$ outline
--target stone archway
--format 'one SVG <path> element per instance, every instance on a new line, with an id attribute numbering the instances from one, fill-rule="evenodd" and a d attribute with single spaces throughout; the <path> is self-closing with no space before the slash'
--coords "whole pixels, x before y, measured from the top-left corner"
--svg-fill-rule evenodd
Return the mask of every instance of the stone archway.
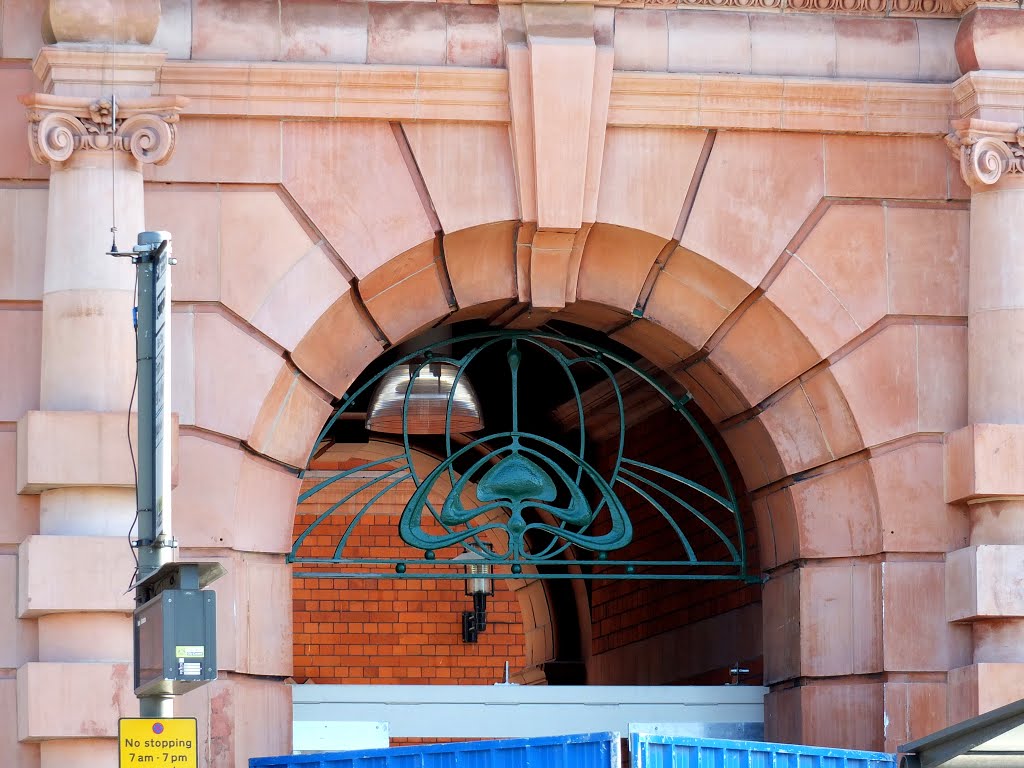
<path id="1" fill-rule="evenodd" d="M 970 638 L 946 621 L 941 605 L 919 606 L 921 595 L 942 593 L 942 555 L 966 537 L 966 521 L 941 495 L 941 434 L 965 424 L 965 196 L 938 140 L 754 133 L 608 128 L 593 224 L 563 235 L 520 222 L 512 153 L 505 127 L 486 124 L 291 123 L 284 126 L 280 186 L 150 187 L 149 219 L 174 232 L 181 252 L 218 242 L 218 274 L 182 264 L 175 320 L 182 425 L 182 543 L 201 550 L 224 549 L 254 581 L 234 598 L 255 624 L 278 625 L 287 606 L 280 583 L 297 483 L 280 465 L 300 466 L 335 398 L 380 351 L 430 325 L 480 317 L 511 327 L 528 327 L 558 316 L 606 333 L 656 362 L 687 386 L 729 444 L 753 498 L 765 570 L 765 631 L 769 734 L 772 738 L 859 747 L 891 746 L 901 733 L 944 723 L 945 672 L 964 663 Z M 239 636 L 229 627 L 227 669 L 246 674 L 288 675 L 287 642 Z M 214 470 L 238 479 L 215 505 L 201 479 Z M 262 578 L 277 590 L 271 604 L 249 601 Z M 222 520 L 223 537 L 207 535 L 209 519 Z M 929 292 L 918 289 L 922 269 L 934 277 Z M 197 170 L 181 169 L 171 179 L 187 181 Z M 934 638 L 930 644 L 908 643 L 908 636 Z M 204 167 L 203 180 L 228 171 Z M 287 706 L 269 687 L 262 695 Z"/>
<path id="2" fill-rule="evenodd" d="M 32 34 L 4 51 L 23 60 L 4 71 L 8 92 L 193 94 L 193 116 L 182 121 L 178 153 L 162 168 L 147 167 L 147 225 L 174 230 L 179 247 L 175 402 L 182 424 L 177 508 L 183 555 L 224 559 L 221 680 L 183 703 L 199 712 L 210 765 L 240 765 L 247 754 L 287 752 L 287 659 L 285 551 L 298 464 L 333 395 L 380 349 L 426 324 L 472 315 L 525 326 L 559 315 L 614 334 L 674 372 L 692 391 L 733 448 L 753 496 L 768 566 L 770 727 L 778 738 L 863 747 L 893 746 L 1019 694 L 1009 609 L 979 603 L 997 592 L 977 567 L 978 545 L 1018 540 L 991 521 L 1012 507 L 1003 494 L 1019 490 L 996 454 L 1013 439 L 1019 387 L 1006 350 L 1015 306 L 1006 291 L 1019 167 L 980 169 L 979 158 L 1006 156 L 1018 131 L 991 94 L 1001 86 L 983 71 L 1020 68 L 1006 34 L 985 39 L 984 29 L 1014 27 L 1006 10 L 966 12 L 953 52 L 953 21 L 862 20 L 766 15 L 759 26 L 742 14 L 683 16 L 692 9 L 590 7 L 579 4 L 417 9 L 380 12 L 376 22 L 411 34 L 371 36 L 367 11 L 351 38 L 327 22 L 328 5 L 286 34 L 315 29 L 361 61 L 430 61 L 448 66 L 323 66 L 320 52 L 296 51 L 307 65 L 278 65 L 286 18 L 274 9 L 231 20 L 208 2 L 203 17 L 169 13 L 160 33 L 178 56 L 209 60 L 166 63 L 159 52 L 76 49 L 73 39 L 138 39 L 114 28 L 57 30 L 65 45 L 39 51 L 36 84 L 25 62 L 42 43 Z M 48 174 L 16 149 L 6 154 L 14 269 L 5 276 L 12 377 L 6 396 L 8 492 L 18 493 L 8 530 L 6 578 L 19 592 L 6 629 L 9 673 L 2 690 L 18 761 L 110 760 L 114 718 L 130 712 L 123 627 L 131 604 L 107 578 L 133 567 L 119 536 L 110 535 L 110 499 L 129 517 L 127 461 L 109 475 L 112 453 L 80 475 L 58 452 L 81 453 L 119 425 L 125 369 L 88 352 L 94 339 L 127 341 L 128 280 L 85 255 L 106 249 L 106 172 L 139 200 L 142 167 L 81 134 L 70 162 L 54 161 L 47 196 L 32 187 Z M 971 321 L 971 426 L 965 428 L 966 217 L 969 195 L 937 135 L 948 130 L 950 93 L 958 103 L 951 142 L 975 191 Z M 717 66 L 757 76 L 702 74 L 709 45 L 692 47 L 690 19 L 739 43 L 740 57 Z M 755 62 L 746 54 L 810 30 L 823 22 L 825 56 Z M 942 498 L 940 436 L 947 432 L 947 499 L 976 501 L 972 547 L 965 513 Z M 955 548 L 946 576 L 973 588 L 943 604 L 942 559 Z M 872 51 L 898 31 L 900 55 L 878 69 Z M 107 568 L 86 578 L 74 565 L 84 552 Z M 11 17 L 35 30 L 39 4 L 28 3 Z M 59 684 L 76 694 L 56 712 L 48 696 Z M 158 3 L 149 2 L 144 33 L 156 32 Z M 184 103 L 170 95 L 139 107 L 155 110 Z M 23 246 L 45 227 L 48 252 Z M 58 374 L 86 362 L 91 381 Z M 39 483 L 24 482 L 24 464 L 45 470 Z M 143 227 L 133 202 L 121 227 Z M 240 51 L 267 61 L 230 64 Z M 411 33 L 429 18 L 431 34 Z"/>

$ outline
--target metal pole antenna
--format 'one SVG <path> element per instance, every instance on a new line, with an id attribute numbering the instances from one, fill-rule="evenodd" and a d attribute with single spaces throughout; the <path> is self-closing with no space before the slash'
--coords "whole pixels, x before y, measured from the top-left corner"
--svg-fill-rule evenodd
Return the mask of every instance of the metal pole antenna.
<path id="1" fill-rule="evenodd" d="M 171 234 L 159 231 L 146 231 L 139 234 L 137 244 L 129 254 L 111 250 L 111 256 L 130 256 L 137 268 L 138 302 L 136 307 L 138 412 L 137 539 L 132 544 L 138 550 L 133 619 L 134 690 L 140 702 L 140 718 L 120 718 L 118 726 L 119 764 L 170 762 L 185 768 L 198 768 L 198 726 L 195 718 L 174 718 L 173 698 L 217 678 L 216 643 L 216 593 L 202 588 L 226 572 L 217 562 L 182 562 L 171 556 L 178 545 L 172 534 L 171 495 L 171 390 L 170 341 L 171 319 L 170 266 L 177 262 L 171 257 Z"/>
<path id="2" fill-rule="evenodd" d="M 139 582 L 172 560 L 175 542 L 171 535 L 170 444 L 171 440 L 170 401 L 170 293 L 171 233 L 146 231 L 139 234 L 134 260 L 138 270 L 137 344 L 138 382 L 138 429 L 139 447 L 137 493 Z M 173 695 L 140 695 L 140 713 L 142 717 L 173 717 Z M 142 589 L 136 589 L 136 605 L 141 606 L 147 598 Z"/>

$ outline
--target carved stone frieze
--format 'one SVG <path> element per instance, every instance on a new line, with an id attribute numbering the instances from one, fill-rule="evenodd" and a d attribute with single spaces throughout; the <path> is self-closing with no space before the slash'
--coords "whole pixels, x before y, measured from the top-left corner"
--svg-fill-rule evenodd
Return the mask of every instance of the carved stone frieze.
<path id="1" fill-rule="evenodd" d="M 771 10 L 783 8 L 784 0 L 679 0 L 675 5 L 682 7 L 727 8 L 737 10 Z"/>
<path id="2" fill-rule="evenodd" d="M 886 12 L 887 0 L 787 0 L 786 5 L 788 10 L 815 12 L 880 13 Z"/>
<path id="3" fill-rule="evenodd" d="M 140 163 L 164 164 L 169 160 L 174 148 L 179 115 L 188 100 L 177 96 L 125 100 L 106 98 L 95 99 L 56 96 L 45 94 L 33 94 L 21 99 L 27 110 L 30 149 L 33 157 L 38 162 L 59 167 L 78 150 L 122 151 L 129 153 Z"/>
<path id="4" fill-rule="evenodd" d="M 891 0 L 891 14 L 901 16 L 960 16 L 971 3 L 971 0 Z"/>
<path id="5" fill-rule="evenodd" d="M 981 3 L 977 0 L 600 0 L 599 4 L 619 7 L 638 8 L 664 8 L 673 9 L 696 8 L 744 11 L 770 11 L 881 16 L 899 18 L 913 17 L 936 18 L 959 18 L 974 7 L 1018 7 L 1017 0 L 985 0 Z"/>
<path id="6" fill-rule="evenodd" d="M 947 143 L 960 164 L 961 173 L 966 183 L 973 188 L 982 188 L 993 185 L 1006 176 L 1024 174 L 1024 128 L 1013 124 L 973 119 L 954 121 L 953 130 L 946 138 Z"/>

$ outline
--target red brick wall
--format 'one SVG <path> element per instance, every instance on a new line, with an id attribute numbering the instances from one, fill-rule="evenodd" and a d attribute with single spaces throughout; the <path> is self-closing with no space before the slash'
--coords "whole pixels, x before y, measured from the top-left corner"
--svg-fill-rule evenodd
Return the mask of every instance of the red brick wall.
<path id="1" fill-rule="evenodd" d="M 732 581 L 609 581 L 595 581 L 591 590 L 592 652 L 597 655 L 761 601 L 761 586 Z M 717 470 L 699 440 L 682 419 L 672 417 L 667 410 L 628 430 L 625 456 L 674 471 L 719 493 L 723 491 Z M 679 556 L 678 538 L 661 516 L 637 495 L 628 493 L 620 494 L 634 523 L 635 537 L 622 558 L 667 559 Z M 732 457 L 711 424 L 703 424 L 721 456 L 740 502 L 750 573 L 759 573 L 756 534 L 753 515 Z M 719 559 L 726 552 L 712 532 L 697 521 L 683 528 L 699 558 Z M 672 681 L 679 684 L 720 684 L 730 679 L 726 669 L 709 666 L 699 677 Z M 685 499 L 720 523 L 721 515 L 712 515 L 717 506 L 695 494 Z M 751 671 L 744 681 L 755 682 L 760 678 L 761 658 L 740 660 Z M 606 465 L 613 459 L 613 446 L 603 446 L 603 459 Z M 702 648 L 679 649 L 693 660 Z"/>
<path id="2" fill-rule="evenodd" d="M 461 612 L 472 607 L 461 580 L 363 579 L 296 579 L 294 585 L 294 676 L 300 682 L 414 684 L 492 683 L 501 680 L 506 659 L 514 675 L 526 665 L 523 616 L 517 598 L 499 581 L 488 607 L 488 628 L 475 645 L 461 642 Z M 760 601 L 760 586 L 731 581 L 605 581 L 590 583 L 592 654 L 605 653 Z M 681 419 L 666 418 L 667 411 L 655 415 L 631 430 L 626 452 L 629 457 L 675 471 L 721 492 L 716 469 L 694 434 Z M 402 486 L 377 501 L 346 548 L 346 555 L 414 559 L 421 554 L 404 546 L 398 535 L 396 522 L 410 490 Z M 637 533 L 625 556 L 652 559 L 678 556 L 665 548 L 674 537 L 661 517 L 638 498 L 623 494 Z M 759 572 L 754 522 L 733 461 L 712 427 L 705 425 L 725 463 L 741 503 L 750 573 Z M 314 518 L 362 481 L 338 482 L 298 508 L 294 531 L 298 536 Z M 326 521 L 305 541 L 304 554 L 331 555 L 350 518 L 339 514 Z M 679 649 L 704 672 L 666 683 L 719 684 L 728 681 L 727 667 L 699 664 L 702 648 Z M 699 555 L 714 555 L 716 538 L 699 524 L 685 529 Z M 761 675 L 761 658 L 739 659 L 751 671 L 744 681 L 759 682 Z M 375 493 L 369 490 L 347 505 L 350 515 Z M 331 471 L 340 466 L 325 459 L 313 467 Z M 687 497 L 705 511 L 712 509 L 708 503 Z M 605 449 L 601 461 L 611 462 L 611 452 Z M 440 559 L 458 552 L 437 552 Z M 307 479 L 304 490 L 317 481 Z"/>
<path id="3" fill-rule="evenodd" d="M 472 608 L 472 598 L 465 596 L 463 580 L 295 578 L 293 587 L 294 677 L 299 682 L 366 684 L 487 684 L 502 681 L 506 659 L 513 674 L 523 669 L 525 662 L 523 623 L 519 603 L 508 587 L 496 582 L 495 595 L 488 600 L 488 626 L 475 645 L 461 642 L 461 612 Z M 357 534 L 352 537 L 345 553 L 354 556 L 418 558 L 422 554 L 403 545 L 397 533 L 397 521 L 407 493 L 396 489 L 373 505 L 374 514 L 365 516 Z M 299 536 L 315 518 L 363 481 L 340 481 L 297 507 L 294 535 Z M 340 514 L 323 522 L 305 542 L 302 553 L 317 557 L 332 554 L 350 518 Z M 358 510 L 374 493 L 358 495 L 346 508 Z M 331 469 L 329 462 L 322 462 L 312 468 Z M 303 491 L 318 481 L 305 480 Z M 309 566 L 295 565 L 295 570 L 311 570 Z M 438 558 L 455 554 L 439 551 Z"/>

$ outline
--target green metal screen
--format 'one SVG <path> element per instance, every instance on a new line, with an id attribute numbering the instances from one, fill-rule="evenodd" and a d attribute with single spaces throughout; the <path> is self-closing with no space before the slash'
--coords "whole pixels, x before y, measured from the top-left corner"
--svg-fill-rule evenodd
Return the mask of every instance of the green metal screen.
<path id="1" fill-rule="evenodd" d="M 472 562 L 489 565 L 489 578 L 643 579 L 749 579 L 743 525 L 737 500 L 723 461 L 691 411 L 690 394 L 674 395 L 644 367 L 607 348 L 549 331 L 488 331 L 437 342 L 400 358 L 346 395 L 320 434 L 319 446 L 345 415 L 356 410 L 389 372 L 403 365 L 412 381 L 441 362 L 458 368 L 454 378 L 486 376 L 488 402 L 500 401 L 496 417 L 472 434 L 453 434 L 454 385 L 448 394 L 444 433 L 434 437 L 438 464 L 428 471 L 415 465 L 423 453 L 409 429 L 408 417 L 414 386 L 408 386 L 404 396 L 401 434 L 393 435 L 394 453 L 325 477 L 300 495 L 299 503 L 326 497 L 330 501 L 295 541 L 288 561 L 311 566 L 295 575 L 303 577 L 359 578 L 466 578 L 463 570 L 451 567 Z M 715 468 L 717 489 L 629 455 L 631 424 L 624 404 L 623 390 L 666 401 L 665 418 L 679 418 L 695 435 Z M 393 559 L 364 557 L 349 546 L 382 499 L 402 490 L 407 500 L 394 528 L 411 556 Z M 567 391 L 568 429 L 541 432 L 533 406 L 547 388 Z M 636 554 L 636 510 L 658 519 L 657 560 Z M 586 398 L 599 389 L 603 397 L 601 451 L 588 433 Z M 328 519 L 341 534 L 331 555 L 313 555 L 308 543 Z M 528 388 L 523 381 L 531 365 L 538 371 Z M 343 481 L 343 492 L 331 487 Z"/>

